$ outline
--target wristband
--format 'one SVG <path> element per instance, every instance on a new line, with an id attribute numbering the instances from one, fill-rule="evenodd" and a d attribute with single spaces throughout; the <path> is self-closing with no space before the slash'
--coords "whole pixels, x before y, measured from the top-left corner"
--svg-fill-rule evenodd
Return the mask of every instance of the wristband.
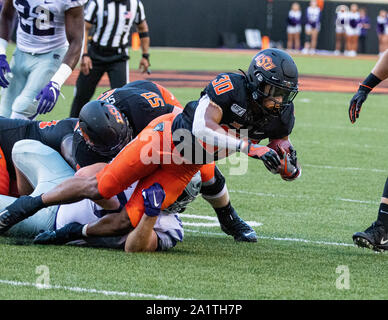
<path id="1" fill-rule="evenodd" d="M 6 49 L 8 45 L 8 41 L 4 39 L 0 38 L 0 56 L 1 54 L 6 55 Z"/>
<path id="2" fill-rule="evenodd" d="M 140 40 L 142 38 L 149 37 L 149 32 L 148 31 L 146 32 L 140 32 L 139 35 Z"/>
<path id="3" fill-rule="evenodd" d="M 64 63 L 63 62 L 57 71 L 52 78 L 51 81 L 56 82 L 60 88 L 71 74 L 73 70 L 72 69 L 71 67 Z"/>
<path id="4" fill-rule="evenodd" d="M 370 73 L 360 85 L 360 89 L 369 93 L 373 88 L 379 84 L 382 80 L 377 77 L 372 73 Z"/>

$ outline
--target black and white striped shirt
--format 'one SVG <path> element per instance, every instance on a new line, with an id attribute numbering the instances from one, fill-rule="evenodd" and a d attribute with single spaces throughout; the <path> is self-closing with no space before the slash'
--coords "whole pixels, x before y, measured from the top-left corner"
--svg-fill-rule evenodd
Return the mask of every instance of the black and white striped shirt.
<path id="1" fill-rule="evenodd" d="M 145 13 L 143 3 L 139 0 L 89 0 L 89 1 L 85 8 L 85 21 L 95 25 L 95 31 L 92 37 L 92 42 L 100 46 L 112 48 L 128 47 L 130 31 L 133 23 L 138 24 L 145 20 Z"/>

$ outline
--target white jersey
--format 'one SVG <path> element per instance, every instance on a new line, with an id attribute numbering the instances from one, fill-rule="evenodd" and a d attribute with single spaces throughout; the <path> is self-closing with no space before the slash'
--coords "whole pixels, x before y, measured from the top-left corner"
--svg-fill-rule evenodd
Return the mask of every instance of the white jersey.
<path id="1" fill-rule="evenodd" d="M 105 215 L 113 212 L 117 212 L 117 210 L 113 211 L 105 210 L 94 202 L 88 199 L 83 200 L 75 203 L 63 205 L 60 206 L 57 213 L 55 229 L 61 228 L 69 223 L 76 222 L 83 224 L 93 223 Z M 182 241 L 184 235 L 182 223 L 177 214 L 165 214 L 164 212 L 160 213 L 154 226 L 154 231 L 158 234 L 159 250 L 166 250 L 175 246 L 178 241 Z M 92 245 L 118 248 L 123 245 L 127 237 L 127 235 L 121 237 L 95 238 L 90 238 L 91 242 L 89 243 Z M 136 182 L 117 196 L 118 199 L 123 206 L 127 203 L 135 189 L 138 182 Z M 83 241 L 78 243 L 83 245 Z"/>
<path id="2" fill-rule="evenodd" d="M 307 23 L 312 24 L 318 24 L 320 21 L 320 8 L 318 7 L 308 7 L 307 10 L 307 14 L 306 12 L 307 18 Z"/>
<path id="3" fill-rule="evenodd" d="M 88 0 L 13 0 L 13 4 L 18 14 L 17 41 L 17 47 L 22 51 L 32 53 L 46 53 L 55 49 L 68 46 L 68 42 L 66 38 L 65 27 L 65 11 L 72 8 L 84 5 Z"/>

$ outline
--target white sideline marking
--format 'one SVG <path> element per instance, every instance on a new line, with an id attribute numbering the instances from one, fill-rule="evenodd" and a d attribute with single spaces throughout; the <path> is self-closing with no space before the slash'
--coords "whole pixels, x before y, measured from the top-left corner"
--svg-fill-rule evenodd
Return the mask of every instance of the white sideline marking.
<path id="1" fill-rule="evenodd" d="M 197 223 L 195 222 L 188 222 L 184 221 L 182 222 L 184 226 L 189 226 L 210 227 L 219 227 L 220 225 L 217 217 L 210 216 L 206 216 L 187 214 L 180 214 L 178 215 L 182 218 L 187 218 L 213 221 L 215 222 L 201 222 Z M 246 223 L 252 227 L 262 226 L 262 223 L 255 221 L 246 221 Z"/>
<path id="2" fill-rule="evenodd" d="M 315 200 L 318 198 L 314 197 L 307 196 L 301 195 L 289 195 L 275 194 L 267 193 L 253 192 L 241 190 L 234 190 L 232 189 L 228 191 L 231 193 L 238 193 L 250 195 L 261 196 L 268 197 L 291 198 L 304 199 Z M 352 202 L 364 204 L 370 204 L 377 205 L 378 201 L 357 200 L 353 199 L 339 198 L 333 198 L 329 200 L 339 201 Z"/>
<path id="3" fill-rule="evenodd" d="M 0 279 L 0 284 L 5 284 L 15 286 L 30 286 L 34 287 L 38 289 L 57 289 L 61 290 L 77 292 L 90 293 L 101 294 L 109 296 L 122 296 L 137 297 L 153 299 L 172 300 L 194 300 L 191 298 L 184 298 L 172 297 L 164 295 L 160 295 L 137 293 L 128 292 L 112 291 L 102 290 L 82 288 L 78 287 L 72 287 L 56 285 L 51 285 L 47 286 L 34 283 L 24 282 L 5 280 Z"/>
<path id="4" fill-rule="evenodd" d="M 303 164 L 303 167 L 309 167 L 323 169 L 330 169 L 352 171 L 368 171 L 380 173 L 387 173 L 388 171 L 388 170 L 379 169 L 373 168 L 359 168 L 351 167 L 353 168 L 345 167 L 339 167 L 324 165 L 317 165 L 307 164 Z"/>
<path id="5" fill-rule="evenodd" d="M 304 239 L 294 238 L 284 238 L 276 237 L 262 236 L 258 236 L 259 239 L 273 240 L 280 241 L 286 241 L 299 242 L 323 245 L 324 245 L 344 246 L 349 247 L 354 246 L 354 244 L 345 243 L 341 243 L 324 241 L 317 241 Z M 201 231 L 197 230 L 185 229 L 185 232 L 197 233 L 209 235 L 224 236 L 226 236 L 226 234 L 222 233 L 209 232 Z"/>

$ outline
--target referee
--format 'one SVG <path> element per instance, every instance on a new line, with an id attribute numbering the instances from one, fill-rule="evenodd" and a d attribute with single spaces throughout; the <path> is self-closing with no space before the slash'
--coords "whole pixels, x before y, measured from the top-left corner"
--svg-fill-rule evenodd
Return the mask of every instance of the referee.
<path id="1" fill-rule="evenodd" d="M 133 24 L 135 24 L 140 38 L 142 53 L 142 57 L 140 61 L 139 68 L 143 73 L 147 72 L 150 65 L 148 52 L 150 44 L 149 31 L 145 16 L 144 6 L 140 0 L 90 0 L 85 8 L 85 27 L 84 50 L 81 61 L 80 73 L 76 83 L 75 94 L 70 113 L 70 117 L 78 117 L 81 108 L 90 100 L 94 93 L 97 85 L 104 73 L 108 73 L 111 88 L 116 88 L 121 87 L 129 82 L 129 67 L 127 61 L 129 58 L 128 51 L 130 31 Z"/>

